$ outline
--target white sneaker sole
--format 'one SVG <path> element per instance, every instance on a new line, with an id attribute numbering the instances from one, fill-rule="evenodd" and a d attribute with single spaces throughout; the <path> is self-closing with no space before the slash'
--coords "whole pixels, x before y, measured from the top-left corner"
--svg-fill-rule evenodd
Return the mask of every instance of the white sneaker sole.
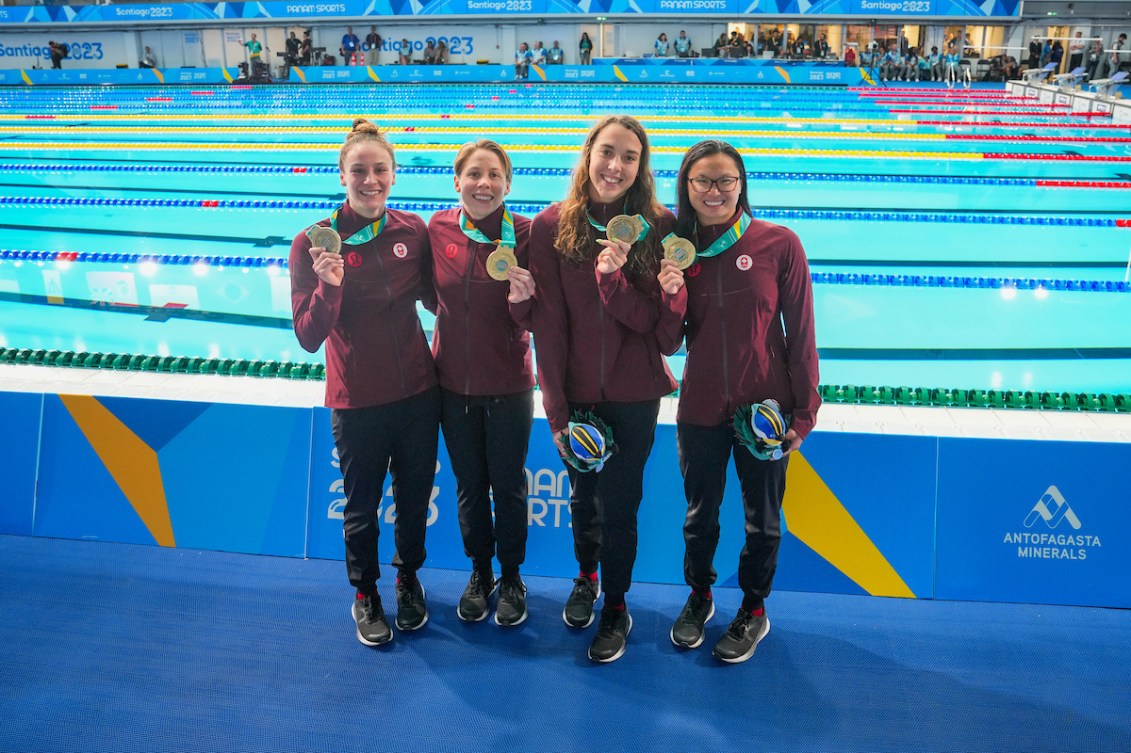
<path id="1" fill-rule="evenodd" d="M 463 621 L 471 623 L 482 621 L 486 619 L 490 613 L 490 601 L 492 596 L 496 593 L 498 586 L 496 580 L 496 585 L 492 588 L 491 592 L 487 594 L 486 598 L 487 602 L 487 607 L 481 616 L 477 618 L 473 618 L 465 615 L 460 606 L 457 605 L 457 617 Z"/>
<path id="2" fill-rule="evenodd" d="M 376 642 L 370 641 L 364 638 L 360 630 L 360 626 L 358 626 L 356 630 L 356 636 L 359 642 L 368 647 L 375 647 L 387 644 L 392 641 L 393 637 L 391 631 L 389 637 L 385 640 Z M 353 610 L 351 606 L 351 616 L 355 621 L 356 625 L 356 618 L 353 614 Z"/>
<path id="3" fill-rule="evenodd" d="M 399 612 L 396 621 L 396 627 L 403 632 L 410 632 L 418 630 L 424 627 L 429 622 L 429 614 L 426 603 L 426 593 L 422 585 L 421 587 L 422 599 L 425 600 L 425 612 L 423 620 L 417 625 L 409 627 L 402 626 L 399 619 Z"/>
<path id="4" fill-rule="evenodd" d="M 634 624 L 630 613 L 628 616 L 628 624 L 625 636 L 625 642 L 617 653 L 608 658 L 600 659 L 594 657 L 591 652 L 591 647 L 587 652 L 588 656 L 592 661 L 600 663 L 610 663 L 616 661 L 624 655 L 627 647 L 627 639 L 631 632 Z"/>
<path id="5" fill-rule="evenodd" d="M 568 627 L 576 629 L 583 629 L 587 628 L 593 623 L 595 616 L 595 610 L 591 610 L 588 621 L 581 625 L 577 625 L 569 621 L 567 615 L 567 611 L 564 607 L 562 615 L 563 621 Z M 595 596 L 593 602 L 594 605 L 602 594 L 600 583 L 598 583 L 598 588 Z"/>
<path id="6" fill-rule="evenodd" d="M 768 634 L 770 627 L 770 620 L 766 618 L 763 629 L 757 637 L 747 652 L 737 657 L 731 658 L 724 658 L 715 654 L 716 658 L 728 664 L 734 664 L 743 663 L 753 656 L 758 645 Z"/>
<path id="7" fill-rule="evenodd" d="M 670 641 L 677 647 L 691 649 L 695 649 L 702 645 L 705 635 L 705 631 L 701 629 L 698 641 L 690 644 L 683 643 L 677 640 L 674 635 L 675 624 L 669 632 Z M 712 600 L 710 611 L 704 621 L 704 626 L 708 623 L 715 613 L 715 608 Z"/>

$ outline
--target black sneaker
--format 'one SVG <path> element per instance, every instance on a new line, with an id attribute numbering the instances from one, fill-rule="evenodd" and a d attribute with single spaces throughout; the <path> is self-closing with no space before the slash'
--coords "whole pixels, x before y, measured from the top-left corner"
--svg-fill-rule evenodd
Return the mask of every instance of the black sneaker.
<path id="1" fill-rule="evenodd" d="M 462 595 L 457 610 L 457 616 L 462 620 L 470 622 L 477 622 L 486 618 L 489 612 L 489 599 L 496 589 L 497 583 L 490 571 L 480 572 L 476 570 L 472 574 Z"/>
<path id="2" fill-rule="evenodd" d="M 394 636 L 386 619 L 379 594 L 375 594 L 361 598 L 355 596 L 352 608 L 352 614 L 357 626 L 357 639 L 366 646 L 377 646 L 390 642 Z"/>
<path id="3" fill-rule="evenodd" d="M 625 652 L 627 637 L 632 628 L 632 619 L 627 609 L 621 610 L 604 609 L 601 613 L 601 618 L 597 632 L 588 651 L 588 655 L 591 660 L 602 663 L 612 662 L 620 658 Z"/>
<path id="4" fill-rule="evenodd" d="M 406 631 L 412 631 L 423 627 L 428 621 L 428 612 L 425 600 L 425 592 L 417 577 L 413 574 L 398 576 L 395 588 L 398 607 L 395 623 L 399 630 Z"/>
<path id="5" fill-rule="evenodd" d="M 714 656 L 724 662 L 731 663 L 742 663 L 753 655 L 758 644 L 769 632 L 770 624 L 765 612 L 760 616 L 755 616 L 747 609 L 740 608 L 736 617 L 723 635 L 716 644 L 713 651 Z"/>
<path id="6" fill-rule="evenodd" d="M 601 593 L 599 581 L 584 576 L 580 576 L 574 579 L 574 587 L 566 603 L 563 613 L 563 619 L 568 626 L 576 628 L 585 628 L 592 624 L 594 617 L 593 604 Z"/>
<path id="7" fill-rule="evenodd" d="M 704 637 L 704 625 L 711 619 L 715 611 L 713 599 L 704 596 L 693 590 L 679 616 L 673 625 L 670 632 L 670 640 L 677 646 L 688 648 L 697 648 L 702 644 Z"/>
<path id="8" fill-rule="evenodd" d="M 526 588 L 520 576 L 516 574 L 512 576 L 504 576 L 499 582 L 499 596 L 494 621 L 501 626 L 516 626 L 522 623 L 527 619 L 528 613 L 526 602 Z"/>

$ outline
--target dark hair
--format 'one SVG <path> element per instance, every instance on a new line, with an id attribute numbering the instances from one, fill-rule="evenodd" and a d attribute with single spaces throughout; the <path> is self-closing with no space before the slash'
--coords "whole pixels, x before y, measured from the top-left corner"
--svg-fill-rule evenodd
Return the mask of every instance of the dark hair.
<path id="1" fill-rule="evenodd" d="M 679 169 L 677 181 L 677 196 L 678 197 L 676 235 L 692 240 L 697 229 L 697 220 L 695 212 L 691 205 L 689 195 L 689 173 L 696 162 L 720 153 L 734 160 L 739 172 L 740 190 L 737 208 L 747 215 L 752 216 L 748 196 L 746 171 L 741 155 L 733 146 L 724 141 L 711 139 L 699 142 L 690 148 L 685 154 Z"/>

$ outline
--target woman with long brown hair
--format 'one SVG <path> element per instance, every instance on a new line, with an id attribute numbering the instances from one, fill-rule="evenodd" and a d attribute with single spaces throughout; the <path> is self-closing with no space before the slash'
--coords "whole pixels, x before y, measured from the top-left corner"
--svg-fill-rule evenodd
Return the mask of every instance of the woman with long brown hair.
<path id="1" fill-rule="evenodd" d="M 568 626 L 585 629 L 594 621 L 594 603 L 604 587 L 605 599 L 598 631 L 587 654 L 595 661 L 610 662 L 622 656 L 632 623 L 625 602 L 636 554 L 638 509 L 643 495 L 643 471 L 652 446 L 661 398 L 677 387 L 657 344 L 657 329 L 673 326 L 671 308 L 663 305 L 658 279 L 661 243 L 674 224 L 674 216 L 656 200 L 647 136 L 637 119 L 613 115 L 598 122 L 588 134 L 566 198 L 538 214 L 532 223 L 530 247 L 531 270 L 538 293 L 533 318 L 537 367 L 545 410 L 558 451 L 567 459 L 571 422 L 594 421 L 607 426 L 617 452 L 586 473 L 567 463 L 571 486 L 572 532 L 580 571 L 562 616 Z M 631 237 L 624 237 L 625 215 L 630 218 Z"/>

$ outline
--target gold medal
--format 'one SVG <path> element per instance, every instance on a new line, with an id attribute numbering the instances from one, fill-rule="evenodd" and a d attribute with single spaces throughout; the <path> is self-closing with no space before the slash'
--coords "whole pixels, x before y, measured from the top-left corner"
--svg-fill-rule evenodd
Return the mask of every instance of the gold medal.
<path id="1" fill-rule="evenodd" d="M 608 239 L 633 244 L 638 240 L 643 230 L 640 220 L 635 217 L 627 215 L 619 215 L 612 218 L 606 225 L 606 235 Z"/>
<path id="2" fill-rule="evenodd" d="M 312 247 L 323 247 L 327 252 L 334 253 L 340 253 L 342 242 L 338 232 L 328 227 L 320 226 L 314 226 L 308 233 Z"/>
<path id="3" fill-rule="evenodd" d="M 696 253 L 694 245 L 691 241 L 678 236 L 674 236 L 663 241 L 664 252 L 665 258 L 670 260 L 676 263 L 678 269 L 682 270 L 686 269 L 693 264 L 696 258 Z"/>
<path id="4" fill-rule="evenodd" d="M 487 259 L 485 264 L 487 273 L 492 279 L 500 281 L 507 280 L 510 268 L 519 264 L 515 255 L 512 247 L 500 245 L 497 249 L 490 254 Z"/>

